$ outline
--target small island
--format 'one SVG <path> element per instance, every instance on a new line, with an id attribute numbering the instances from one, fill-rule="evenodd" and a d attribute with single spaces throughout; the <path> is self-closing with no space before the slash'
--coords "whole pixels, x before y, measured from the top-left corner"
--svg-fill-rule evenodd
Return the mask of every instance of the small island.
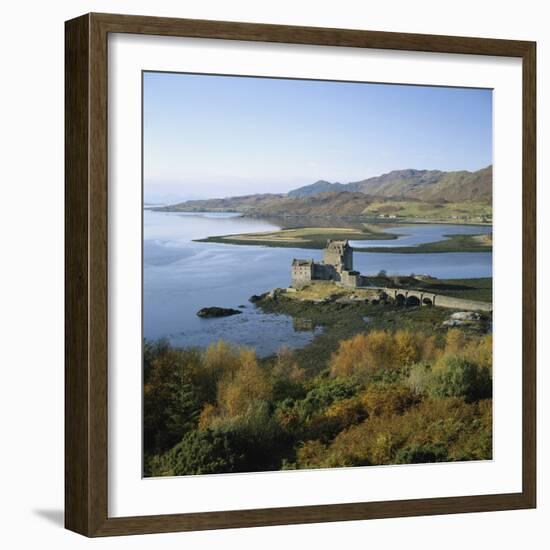
<path id="1" fill-rule="evenodd" d="M 214 318 L 225 317 L 235 315 L 243 313 L 236 309 L 231 308 L 215 307 L 204 307 L 197 312 L 197 316 L 204 318 Z"/>
<path id="2" fill-rule="evenodd" d="M 402 277 L 392 281 L 383 273 L 379 277 L 366 276 L 353 269 L 353 249 L 347 240 L 339 241 L 328 240 L 324 251 L 323 260 L 319 262 L 307 259 L 294 259 L 291 268 L 291 292 L 319 282 L 331 281 L 334 285 L 336 291 L 340 288 L 354 290 L 363 290 L 363 296 L 358 298 L 368 301 L 369 297 L 378 301 L 392 300 L 399 304 L 412 305 L 435 305 L 446 308 L 459 309 L 474 311 L 492 311 L 492 304 L 480 301 L 450 296 L 437 292 L 433 284 L 434 278 L 426 274 L 419 279 L 412 276 L 406 278 Z M 357 292 L 353 297 L 357 300 Z M 333 291 L 330 296 L 335 296 Z"/>
<path id="3" fill-rule="evenodd" d="M 327 240 L 393 240 L 398 238 L 399 234 L 384 232 L 385 225 L 361 223 L 357 226 L 343 227 L 296 227 L 264 232 L 214 236 L 210 236 L 202 239 L 197 239 L 196 242 L 214 242 L 226 244 L 251 245 L 278 247 L 322 249 L 325 247 Z"/>

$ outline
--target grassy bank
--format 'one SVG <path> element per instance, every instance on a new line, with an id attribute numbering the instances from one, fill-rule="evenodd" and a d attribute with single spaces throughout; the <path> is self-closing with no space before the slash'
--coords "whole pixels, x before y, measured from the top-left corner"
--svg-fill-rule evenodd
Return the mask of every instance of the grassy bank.
<path id="1" fill-rule="evenodd" d="M 473 278 L 469 279 L 437 279 L 422 281 L 421 287 L 434 292 L 444 294 L 448 296 L 470 300 L 486 302 L 491 302 L 493 290 L 492 278 Z"/>

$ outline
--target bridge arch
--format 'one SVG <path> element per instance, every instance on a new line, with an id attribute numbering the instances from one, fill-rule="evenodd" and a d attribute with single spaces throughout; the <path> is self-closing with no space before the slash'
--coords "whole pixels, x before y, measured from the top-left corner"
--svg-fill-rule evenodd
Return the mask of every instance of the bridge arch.
<path id="1" fill-rule="evenodd" d="M 407 298 L 406 293 L 396 292 L 395 296 L 395 300 L 398 305 L 405 305 L 406 303 Z"/>

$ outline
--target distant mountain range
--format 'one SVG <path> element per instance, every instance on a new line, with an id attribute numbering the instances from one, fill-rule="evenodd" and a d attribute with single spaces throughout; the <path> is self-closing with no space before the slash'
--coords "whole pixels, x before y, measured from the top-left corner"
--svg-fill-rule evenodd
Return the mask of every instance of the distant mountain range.
<path id="1" fill-rule="evenodd" d="M 345 184 L 321 180 L 314 183 L 291 191 L 286 194 L 257 194 L 217 199 L 191 200 L 158 209 L 173 211 L 234 211 L 256 216 L 355 216 L 378 215 L 382 212 L 405 212 L 411 211 L 402 203 L 407 202 L 416 205 L 426 204 L 425 213 L 436 208 L 442 209 L 444 205 L 468 202 L 485 205 L 490 209 L 492 198 L 492 166 L 474 172 L 464 171 L 446 172 L 435 170 L 418 170 L 410 169 L 393 171 L 383 175 Z M 464 210 L 452 210 L 446 207 L 447 217 L 459 217 Z M 380 207 L 381 202 L 391 204 Z"/>
<path id="2" fill-rule="evenodd" d="M 492 165 L 474 172 L 464 171 L 447 172 L 435 170 L 421 170 L 409 169 L 392 171 L 383 175 L 345 184 L 339 183 L 332 183 L 322 180 L 289 192 L 288 197 L 304 197 L 329 192 L 339 192 L 343 191 L 364 193 L 371 196 L 416 199 L 424 201 L 441 201 L 454 202 L 467 200 L 490 201 L 492 196 Z"/>

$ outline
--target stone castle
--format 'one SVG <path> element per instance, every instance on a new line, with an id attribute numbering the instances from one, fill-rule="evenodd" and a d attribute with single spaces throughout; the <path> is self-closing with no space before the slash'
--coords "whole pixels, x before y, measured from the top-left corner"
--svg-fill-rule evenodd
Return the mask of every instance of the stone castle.
<path id="1" fill-rule="evenodd" d="M 335 283 L 348 288 L 354 288 L 366 286 L 366 278 L 358 272 L 353 270 L 353 249 L 349 244 L 348 240 L 328 240 L 323 253 L 323 260 L 320 262 L 316 262 L 312 259 L 293 259 L 291 270 L 291 275 L 292 279 L 291 286 L 295 288 L 300 288 L 309 284 L 313 281 L 334 281 Z"/>
<path id="2" fill-rule="evenodd" d="M 359 288 L 366 288 L 379 294 L 376 298 L 369 298 L 373 303 L 377 303 L 381 298 L 391 300 L 399 304 L 410 306 L 436 306 L 458 310 L 471 311 L 483 311 L 492 312 L 492 303 L 463 299 L 434 293 L 424 289 L 373 286 L 368 277 L 353 270 L 353 249 L 347 240 L 328 240 L 323 255 L 323 260 L 319 262 L 303 259 L 293 259 L 291 270 L 292 281 L 290 286 L 295 289 L 299 289 L 317 281 L 332 281 L 339 286 L 352 289 Z"/>

